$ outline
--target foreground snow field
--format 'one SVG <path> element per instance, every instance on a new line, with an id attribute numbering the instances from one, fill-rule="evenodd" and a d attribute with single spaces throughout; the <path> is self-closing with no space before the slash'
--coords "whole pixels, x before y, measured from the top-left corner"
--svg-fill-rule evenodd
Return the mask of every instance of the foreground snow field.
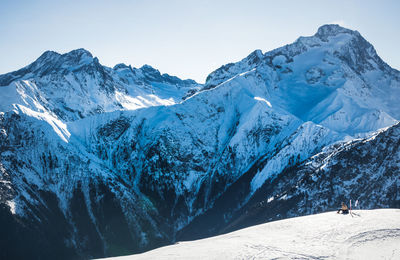
<path id="1" fill-rule="evenodd" d="M 251 227 L 227 234 L 200 240 L 187 242 L 180 242 L 174 245 L 164 247 L 141 254 L 108 259 L 126 260 L 131 259 L 400 259 L 400 209 L 380 209 L 378 210 L 355 210 L 353 215 L 342 215 L 335 212 L 330 212 L 272 222 Z"/>

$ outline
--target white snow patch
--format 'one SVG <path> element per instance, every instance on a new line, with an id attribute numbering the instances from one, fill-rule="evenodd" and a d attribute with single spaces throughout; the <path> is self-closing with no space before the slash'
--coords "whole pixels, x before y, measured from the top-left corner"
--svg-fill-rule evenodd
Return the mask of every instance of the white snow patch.
<path id="1" fill-rule="evenodd" d="M 64 142 L 68 143 L 69 138 L 71 134 L 69 132 L 65 123 L 64 123 L 60 120 L 52 116 L 48 113 L 46 112 L 42 112 L 44 113 L 34 111 L 24 106 L 20 105 L 15 105 L 16 112 L 18 113 L 19 111 L 29 116 L 42 120 L 46 122 L 52 127 L 54 131 Z"/>
<path id="2" fill-rule="evenodd" d="M 10 207 L 10 211 L 14 216 L 16 213 L 16 206 L 15 201 L 11 200 L 10 201 L 6 201 L 6 204 Z"/>
<path id="3" fill-rule="evenodd" d="M 254 99 L 260 101 L 264 102 L 270 107 L 272 107 L 271 103 L 267 100 L 263 98 L 259 97 L 254 97 Z"/>
<path id="4" fill-rule="evenodd" d="M 288 199 L 288 195 L 286 194 L 284 195 L 283 196 L 278 199 L 280 200 L 287 200 Z"/>

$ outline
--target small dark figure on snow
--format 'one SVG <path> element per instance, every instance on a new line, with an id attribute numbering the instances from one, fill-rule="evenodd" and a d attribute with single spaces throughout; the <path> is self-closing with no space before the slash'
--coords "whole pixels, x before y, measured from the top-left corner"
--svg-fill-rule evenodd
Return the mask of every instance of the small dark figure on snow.
<path id="1" fill-rule="evenodd" d="M 341 208 L 337 211 L 338 215 L 341 211 L 342 214 L 347 214 L 349 213 L 349 209 L 348 209 L 347 205 L 344 204 L 344 202 L 341 203 Z"/>

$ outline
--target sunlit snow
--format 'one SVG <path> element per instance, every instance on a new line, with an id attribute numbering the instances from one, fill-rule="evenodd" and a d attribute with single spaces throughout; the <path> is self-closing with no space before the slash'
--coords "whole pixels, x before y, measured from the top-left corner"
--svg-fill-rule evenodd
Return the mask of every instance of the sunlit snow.
<path id="1" fill-rule="evenodd" d="M 14 214 L 16 213 L 16 206 L 14 201 L 10 200 L 11 201 L 6 201 L 6 204 L 9 206 L 10 210 L 11 213 Z"/>
<path id="2" fill-rule="evenodd" d="M 272 107 L 271 103 L 267 100 L 263 98 L 259 97 L 254 97 L 255 100 L 262 101 L 266 103 L 269 107 Z"/>
<path id="3" fill-rule="evenodd" d="M 141 254 L 122 257 L 110 258 L 115 260 L 144 259 L 364 259 L 400 259 L 400 209 L 381 209 L 379 210 L 355 210 L 352 215 L 344 215 L 332 212 L 283 220 L 259 225 L 223 235 L 200 240 L 185 242 L 179 242 L 174 245 L 164 247 Z"/>

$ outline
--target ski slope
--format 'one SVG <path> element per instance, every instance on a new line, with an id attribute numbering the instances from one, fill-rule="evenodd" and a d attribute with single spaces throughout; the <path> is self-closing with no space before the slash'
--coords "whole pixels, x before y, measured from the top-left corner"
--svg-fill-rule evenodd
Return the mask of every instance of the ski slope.
<path id="1" fill-rule="evenodd" d="M 141 254 L 107 259 L 123 260 L 136 259 L 400 259 L 400 209 L 380 209 L 378 210 L 361 210 L 353 211 L 353 216 L 339 214 L 331 212 L 282 220 L 259 225 L 223 235 L 195 241 L 185 242 L 179 242 L 174 245 L 164 247 Z"/>

